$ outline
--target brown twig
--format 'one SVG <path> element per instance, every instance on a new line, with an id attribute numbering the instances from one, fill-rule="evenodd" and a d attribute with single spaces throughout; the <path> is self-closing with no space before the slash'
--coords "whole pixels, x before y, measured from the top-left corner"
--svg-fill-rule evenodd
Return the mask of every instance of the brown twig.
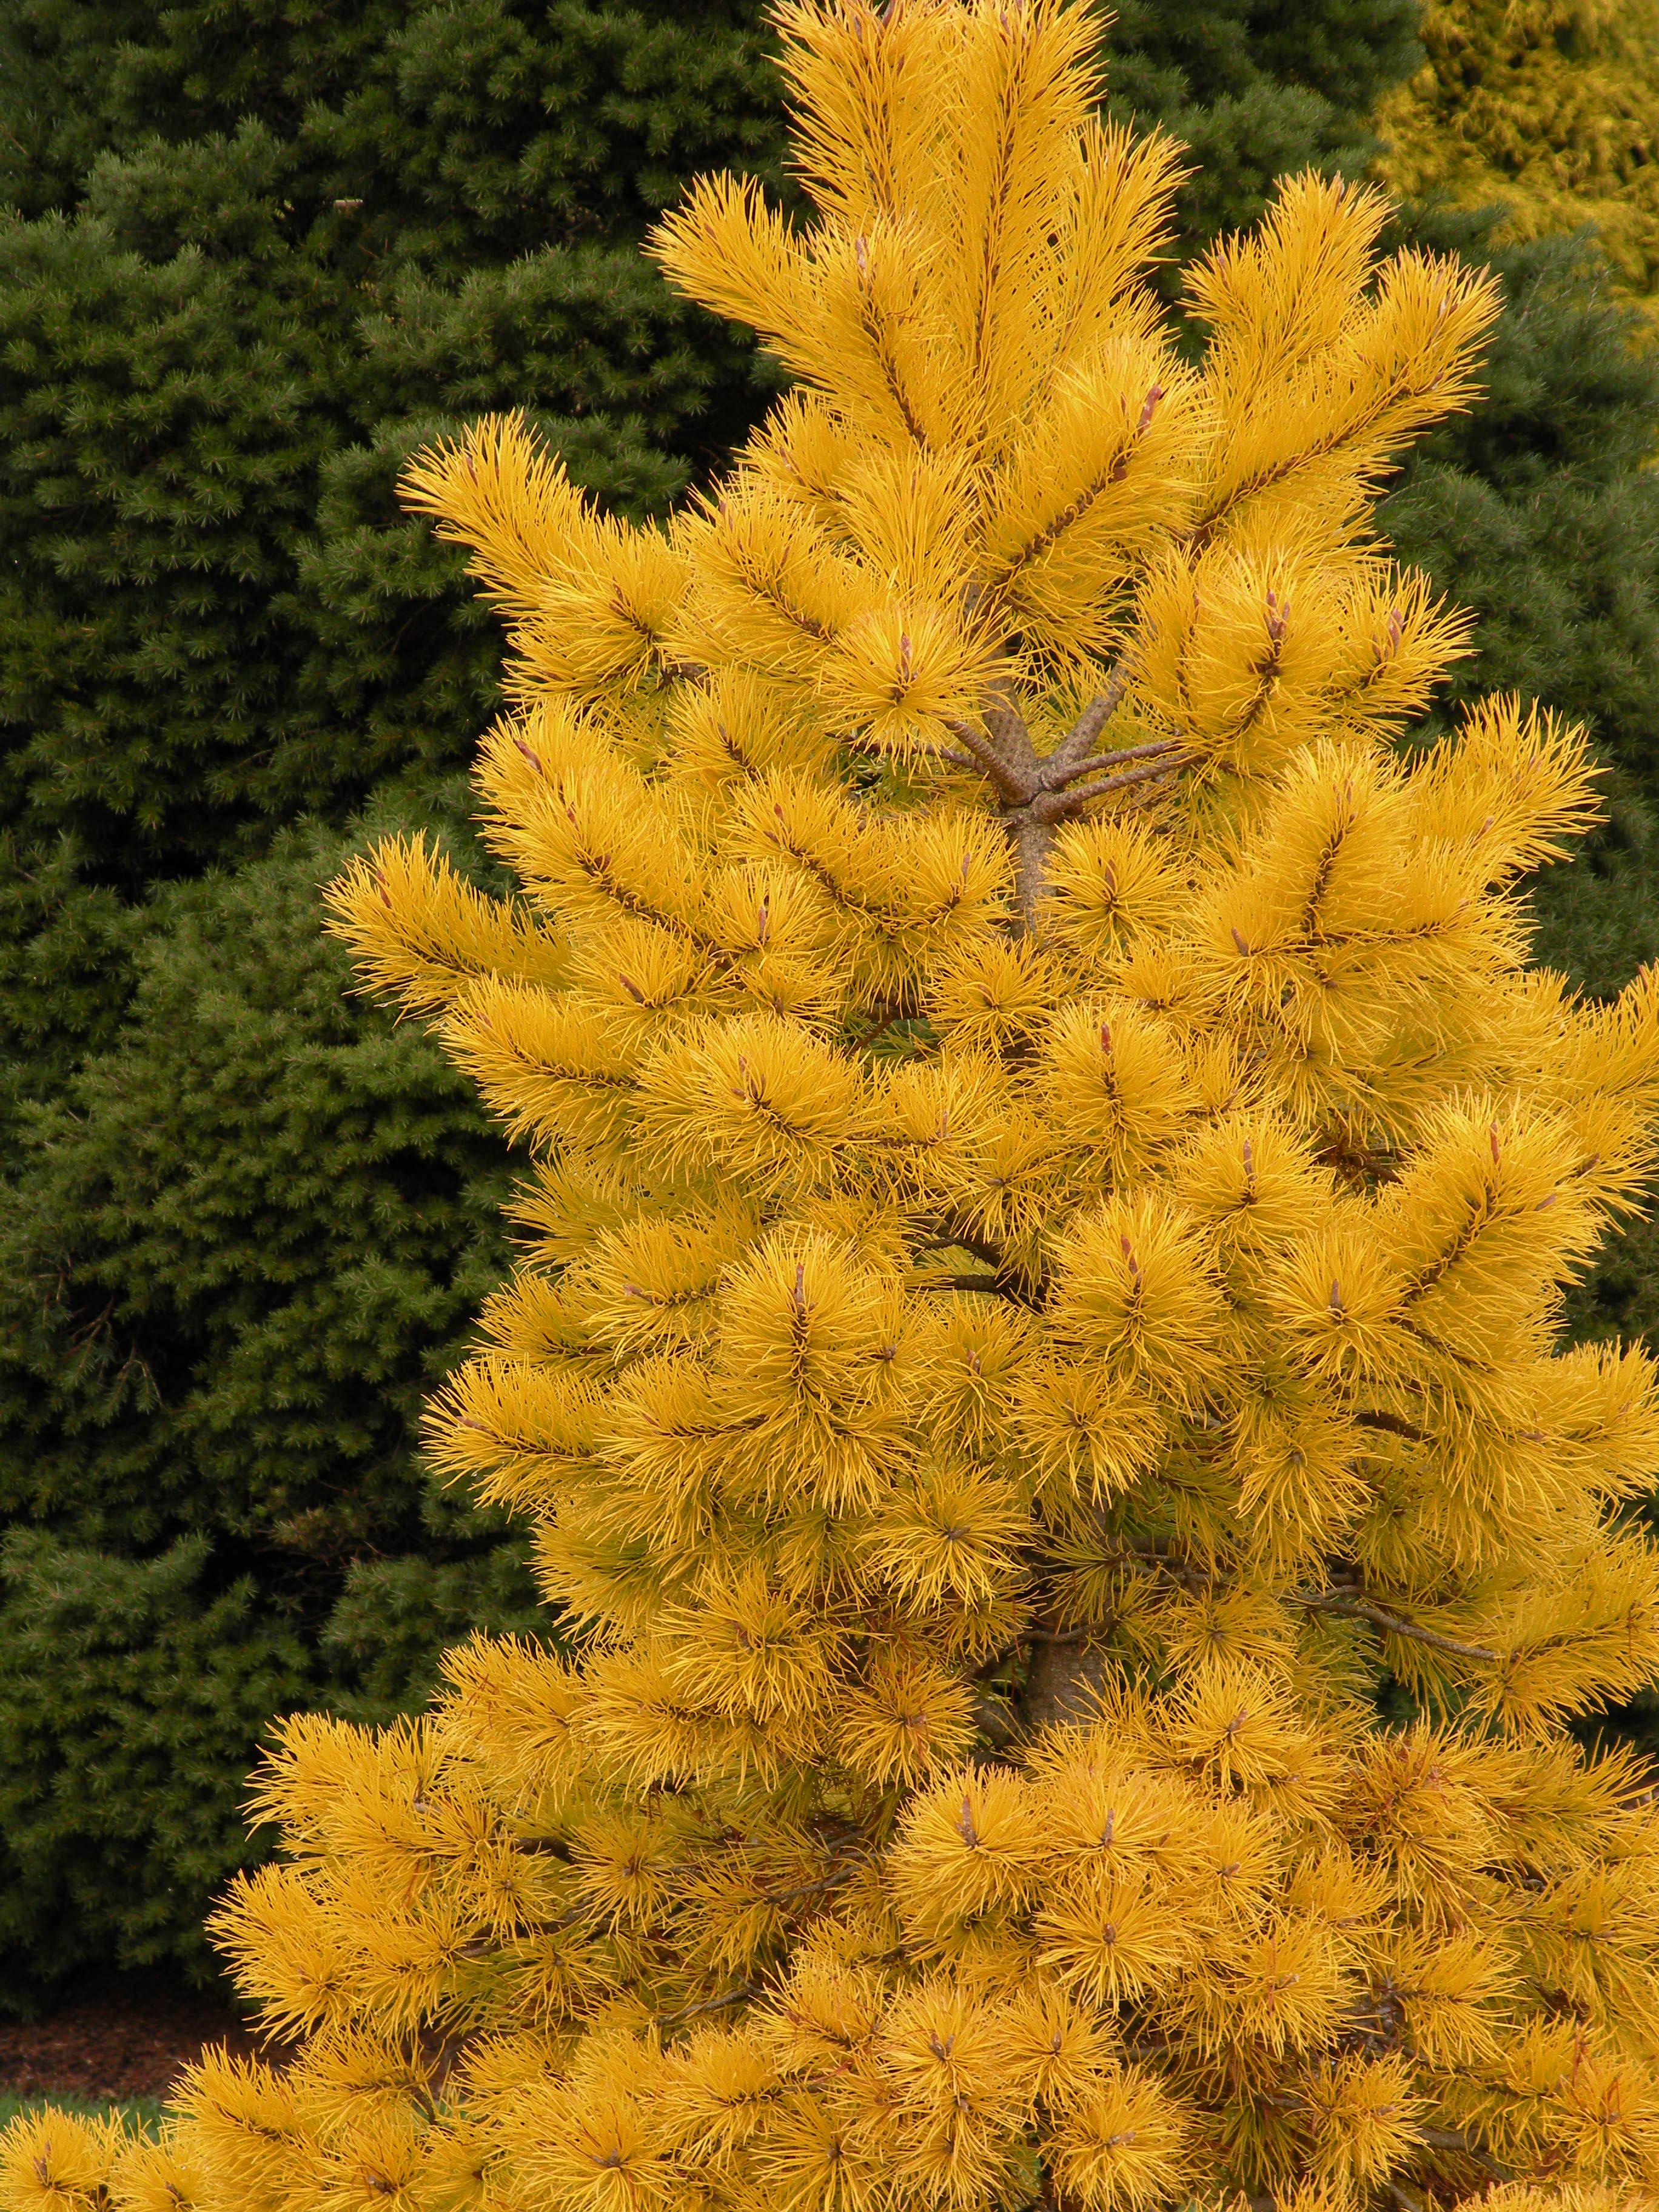
<path id="1" fill-rule="evenodd" d="M 1011 690 L 1005 685 L 994 691 L 982 714 L 983 731 L 961 720 L 947 726 L 967 755 L 981 767 L 997 793 L 1004 827 L 1015 852 L 1018 926 L 1026 933 L 1035 932 L 1050 850 L 1058 825 L 1101 799 L 1160 781 L 1189 763 L 1194 755 L 1173 738 L 1100 754 L 1093 751 L 1094 744 L 1121 702 L 1127 678 L 1116 669 L 1102 692 L 1085 708 L 1051 754 L 1039 757 Z"/>
<path id="2" fill-rule="evenodd" d="M 927 1233 L 927 1239 L 916 1248 L 920 1250 L 955 1249 L 966 1251 L 1000 1274 L 1010 1266 L 1007 1255 L 990 1241 L 948 1221 L 932 1220 L 921 1224 Z"/>
<path id="3" fill-rule="evenodd" d="M 1500 1655 L 1492 1650 L 1449 1638 L 1407 1620 L 1363 1596 L 1331 1593 L 1286 1593 L 1285 1601 L 1312 1612 L 1364 1620 L 1390 1634 L 1416 1641 L 1443 1653 L 1488 1664 L 1498 1664 Z"/>
<path id="4" fill-rule="evenodd" d="M 660 2032 L 690 2021 L 741 2003 L 763 1994 L 761 1984 L 748 1983 L 717 1998 L 711 1999 L 659 2019 L 654 2024 Z"/>
<path id="5" fill-rule="evenodd" d="M 1048 817 L 1057 821 L 1098 798 L 1140 784 L 1152 778 L 1170 775 L 1189 763 L 1193 757 L 1189 751 L 1175 746 L 1173 741 L 1167 746 L 1155 749 L 1170 757 L 1112 775 L 1097 782 L 1078 786 L 1063 794 L 1063 804 Z M 1109 754 L 1101 757 L 1109 763 L 1120 757 Z M 1085 764 L 1091 769 L 1100 765 L 1099 759 Z M 1142 755 L 1153 748 L 1136 749 Z"/>
<path id="6" fill-rule="evenodd" d="M 825 1893 L 854 1878 L 865 1863 L 862 1858 L 844 1863 L 816 1880 L 779 1891 L 756 1889 L 750 1893 L 756 1902 L 781 1908 L 797 1900 Z"/>
<path id="7" fill-rule="evenodd" d="M 1431 1441 L 1427 1432 L 1403 1419 L 1380 1409 L 1358 1409 L 1351 1416 L 1357 1425 L 1396 1436 L 1413 1442 L 1426 1443 Z"/>
<path id="8" fill-rule="evenodd" d="M 1082 710 L 1071 729 L 1048 757 L 1045 765 L 1049 773 L 1050 787 L 1054 787 L 1060 774 L 1075 771 L 1080 763 L 1084 765 L 1100 732 L 1115 714 L 1127 689 L 1127 677 L 1121 664 L 1115 668 L 1103 690 Z"/>
<path id="9" fill-rule="evenodd" d="M 1163 739 L 1099 756 L 1096 756 L 1055 769 L 1052 755 L 1047 765 L 1046 788 L 1056 791 L 1076 781 L 1097 770 L 1103 763 L 1125 763 L 1164 757 L 1179 750 L 1176 739 Z"/>

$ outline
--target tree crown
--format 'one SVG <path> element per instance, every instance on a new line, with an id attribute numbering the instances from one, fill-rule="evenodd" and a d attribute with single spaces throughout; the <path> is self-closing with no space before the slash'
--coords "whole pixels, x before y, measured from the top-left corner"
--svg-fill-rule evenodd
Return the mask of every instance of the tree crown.
<path id="1" fill-rule="evenodd" d="M 93 2191 L 201 2203 L 882 2208 L 1414 2203 L 1505 2185 L 1510 2203 L 1634 2201 L 1658 2181 L 1659 1832 L 1632 1763 L 1578 1754 L 1561 1723 L 1659 1673 L 1659 1559 L 1619 1510 L 1659 1462 L 1659 1412 L 1643 1354 L 1556 1348 L 1559 1295 L 1649 1164 L 1659 1068 L 1659 984 L 1590 1008 L 1528 966 L 1521 873 L 1564 853 L 1594 808 L 1577 736 L 1505 700 L 1413 758 L 1393 742 L 1467 641 L 1467 626 L 1367 535 L 1377 478 L 1412 434 L 1465 399 L 1491 289 L 1431 255 L 1376 259 L 1379 199 L 1306 177 L 1189 279 L 1205 357 L 1184 366 L 1149 289 L 1177 156 L 1097 122 L 1089 20 L 1078 8 L 799 2 L 782 16 L 811 229 L 794 231 L 742 184 L 702 184 L 654 246 L 684 289 L 760 331 L 796 381 L 722 485 L 659 529 L 599 517 L 512 418 L 429 455 L 409 480 L 508 618 L 512 708 L 484 741 L 479 789 L 521 902 L 483 899 L 415 839 L 386 843 L 336 895 L 366 974 L 428 1018 L 538 1162 L 516 1206 L 526 1261 L 485 1316 L 490 1343 L 434 1408 L 437 1455 L 536 1524 L 538 1570 L 571 1648 L 477 1639 L 427 1722 L 381 1735 L 297 1720 L 259 1785 L 289 1856 L 239 1886 L 219 1923 L 246 1991 L 301 2046 L 281 2071 L 206 2063 L 165 2142 L 121 2148 L 53 2118 L 13 2130 L 7 2203 Z M 1414 1710 L 1380 1724 L 1385 1674 Z"/>

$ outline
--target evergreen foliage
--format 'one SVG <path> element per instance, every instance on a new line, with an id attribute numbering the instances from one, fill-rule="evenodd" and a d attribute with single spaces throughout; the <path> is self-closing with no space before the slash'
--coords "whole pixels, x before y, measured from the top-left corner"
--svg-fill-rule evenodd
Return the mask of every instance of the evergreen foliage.
<path id="1" fill-rule="evenodd" d="M 243 1778 L 270 1716 L 319 1697 L 384 1716 L 423 1693 L 434 1647 L 483 1618 L 516 1623 L 530 1597 L 516 1545 L 419 1480 L 414 1435 L 420 1398 L 459 1353 L 468 1317 L 506 1263 L 488 1199 L 506 1194 L 499 1146 L 428 1042 L 353 1000 L 340 957 L 318 953 L 319 879 L 350 849 L 340 838 L 289 835 L 264 860 L 162 895 L 140 946 L 136 999 L 125 1025 L 28 1123 L 0 1239 L 7 1329 L 0 1338 L 0 1509 L 12 1528 L 0 1566 L 0 1940 L 40 1976 L 107 1960 L 208 1962 L 198 1936 L 202 1903 L 246 1856 L 238 1814 Z"/>
<path id="2" fill-rule="evenodd" d="M 455 763 L 455 737 L 486 705 L 493 646 L 443 565 L 389 511 L 398 462 L 448 410 L 519 404 L 538 410 L 592 489 L 635 513 L 659 507 L 748 422 L 746 349 L 674 301 L 633 248 L 691 161 L 765 160 L 776 126 L 754 7 L 647 14 L 568 7 L 523 22 L 501 9 L 185 8 L 137 21 L 61 1 L 11 13 L 3 188 L 27 214 L 0 228 L 0 440 L 9 561 L 0 584 L 0 1056 L 38 1093 L 121 1011 L 107 898 L 258 848 L 301 811 L 340 821 L 399 770 L 423 787 Z M 100 960 L 97 989 L 65 992 L 80 945 Z M 502 146 L 522 148 L 521 167 L 501 175 Z"/>
<path id="3" fill-rule="evenodd" d="M 1653 0 L 1428 0 L 1420 32 L 1427 58 L 1422 69 L 1383 100 L 1377 125 L 1389 148 L 1383 170 L 1393 189 L 1407 195 L 1447 194 L 1468 207 L 1502 202 L 1514 236 L 1535 237 L 1594 224 L 1626 287 L 1645 299 L 1659 292 L 1659 8 Z"/>
<path id="4" fill-rule="evenodd" d="M 512 1616 L 512 1552 L 432 1502 L 404 1419 L 412 1391 L 454 1349 L 459 1305 L 432 1287 L 493 1248 L 501 1170 L 463 1100 L 361 1005 L 330 1027 L 338 960 L 305 948 L 310 874 L 337 845 L 270 842 L 300 814 L 339 822 L 390 785 L 421 815 L 493 701 L 497 637 L 450 551 L 395 509 L 398 470 L 458 416 L 523 404 L 577 479 L 622 513 L 659 512 L 744 430 L 761 395 L 746 345 L 676 299 L 632 247 L 695 166 L 746 164 L 781 184 L 775 101 L 756 6 L 180 5 L 23 0 L 0 16 L 0 194 L 18 210 L 0 233 L 0 493 L 10 559 L 0 584 L 0 1113 L 10 1127 L 0 1308 L 0 1508 L 28 1561 L 0 1623 L 1 1998 L 70 1964 L 170 1956 L 197 1967 L 210 1887 L 246 1850 L 234 1811 L 259 1717 L 303 1697 L 380 1717 L 416 1701 L 442 1643 L 477 1620 Z M 1369 151 L 1365 112 L 1406 61 L 1402 0 L 1304 11 L 1292 35 L 1250 0 L 1128 10 L 1113 32 L 1117 105 L 1170 118 L 1204 149 L 1205 173 L 1183 204 L 1182 249 L 1258 211 L 1273 173 L 1317 159 L 1355 173 Z M 146 1703 L 205 1621 L 230 1639 L 205 1667 L 227 1689 L 205 1736 Z M 344 1205 L 325 1218 L 314 1169 L 361 1132 Z M 426 1204 L 437 1229 L 392 1296 L 384 1270 Z M 166 1394 L 110 1388 L 135 1346 Z M 146 1595 L 157 1575 L 179 1595 L 173 1628 Z M 296 1547 L 284 1499 L 323 1519 Z M 232 1024 L 222 1037 L 189 995 L 199 987 Z M 344 1527 L 338 1486 L 362 1482 L 362 1512 Z M 201 906 L 165 886 L 209 872 Z M 91 1620 L 111 1663 L 85 1659 Z"/>
<path id="5" fill-rule="evenodd" d="M 506 1164 L 469 1099 L 413 1036 L 359 1000 L 319 933 L 317 884 L 343 862 L 339 830 L 363 805 L 443 811 L 459 748 L 494 704 L 500 632 L 424 524 L 399 515 L 393 487 L 409 455 L 464 412 L 524 403 L 608 507 L 658 512 L 749 422 L 751 349 L 673 297 L 634 248 L 695 161 L 769 163 L 779 126 L 757 8 L 195 6 L 161 10 L 39 0 L 0 20 L 0 495 L 9 556 L 0 580 L 0 1500 L 17 1567 L 0 1605 L 0 2002 L 22 2002 L 67 1969 L 162 1960 L 207 1971 L 199 1925 L 215 1886 L 248 1854 L 237 1808 L 262 1723 L 299 1699 L 382 1717 L 421 1701 L 442 1646 L 480 1619 L 513 1621 L 523 1607 L 522 1547 L 434 1490 L 420 1466 L 411 1418 L 505 1255 L 497 1225 Z M 157 1702 L 184 1650 L 216 1686 L 210 1711 Z"/>
<path id="6" fill-rule="evenodd" d="M 1596 805 L 1583 733 L 1512 698 L 1483 698 L 1414 752 L 1398 744 L 1469 648 L 1470 623 L 1371 538 L 1376 490 L 1412 438 L 1465 403 L 1498 291 L 1454 258 L 1377 252 L 1382 203 L 1305 175 L 1187 278 L 1190 363 L 1148 282 L 1169 211 L 1170 149 L 1093 121 L 1090 19 L 1062 5 L 798 0 L 784 20 L 816 231 L 793 238 L 739 179 L 703 183 L 654 244 L 690 295 L 759 329 L 797 380 L 712 497 L 659 527 L 623 526 L 588 503 L 518 417 L 496 418 L 416 463 L 407 480 L 509 620 L 508 701 L 478 767 L 489 841 L 520 895 L 483 896 L 424 836 L 392 836 L 346 871 L 334 903 L 365 974 L 428 1021 L 537 1164 L 514 1210 L 529 1249 L 431 1419 L 437 1455 L 533 1525 L 538 1577 L 579 1648 L 481 1635 L 453 1653 L 433 1713 L 387 1731 L 295 1717 L 258 1787 L 287 1855 L 235 1886 L 217 1931 L 286 2063 L 203 2063 L 157 2142 L 56 2115 L 17 2120 L 0 2147 L 3 2212 L 154 2207 L 802 2207 L 802 2212 L 1483 2203 L 1507 2212 L 1615 2212 L 1659 2189 L 1659 1809 L 1635 1760 L 1577 1749 L 1570 1720 L 1659 1678 L 1659 1550 L 1626 1510 L 1659 1470 L 1659 1385 L 1643 1351 L 1559 1344 L 1561 1295 L 1638 1193 L 1659 1147 L 1659 980 L 1597 1004 L 1532 967 L 1524 878 L 1572 848 Z M 1403 1726 L 1378 1719 L 1385 1669 L 1415 1702 Z"/>
<path id="7" fill-rule="evenodd" d="M 0 20 L 0 191 L 19 206 L 0 240 L 0 497 L 14 559 L 0 578 L 0 1110 L 44 1107 L 10 1141 L 0 1464 L 51 1479 L 8 1483 L 3 1510 L 21 1547 L 63 1547 L 52 1587 L 128 1592 L 101 1612 L 132 1679 L 166 1680 L 150 1663 L 151 1572 L 179 1574 L 230 1639 L 219 1671 L 375 1717 L 417 1702 L 439 1647 L 471 1621 L 514 1614 L 509 1547 L 466 1535 L 416 1469 L 406 1421 L 409 1379 L 393 1385 L 374 1502 L 327 1565 L 289 1549 L 224 1449 L 194 1439 L 236 1395 L 275 1497 L 361 1468 L 362 1422 L 341 1410 L 366 1380 L 366 1326 L 381 1332 L 380 1374 L 428 1376 L 457 1345 L 461 1306 L 425 1298 L 455 1242 L 489 1250 L 501 1170 L 455 1094 L 359 1006 L 349 1032 L 380 1042 L 387 1128 L 420 1125 L 423 1165 L 372 1139 L 351 1201 L 332 1222 L 300 1172 L 289 1200 L 273 1163 L 328 1157 L 363 1109 L 347 1055 L 313 1053 L 303 1084 L 282 1086 L 258 929 L 235 884 L 215 880 L 217 994 L 255 1041 L 233 1055 L 283 1088 L 284 1138 L 226 1103 L 192 1131 L 166 1110 L 156 1125 L 225 1153 L 223 1182 L 262 1192 L 261 1233 L 368 1285 L 381 1256 L 376 1222 L 419 1201 L 425 1174 L 446 1240 L 417 1260 L 408 1297 L 325 1303 L 296 1290 L 290 1321 L 324 1333 L 297 1387 L 290 1340 L 270 1326 L 248 1216 L 216 1202 L 193 1222 L 188 1263 L 160 1291 L 151 1265 L 161 1227 L 187 1212 L 202 1161 L 152 1146 L 112 1231 L 103 1190 L 121 1132 L 111 1100 L 171 1097 L 197 1079 L 204 1038 L 184 1001 L 133 981 L 180 958 L 173 896 L 158 884 L 259 858 L 298 813 L 343 822 L 377 788 L 420 814 L 494 699 L 495 625 L 467 599 L 454 556 L 394 511 L 393 483 L 410 454 L 461 415 L 524 404 L 574 476 L 613 510 L 659 514 L 742 432 L 765 388 L 744 344 L 678 301 L 631 249 L 694 165 L 734 162 L 781 179 L 756 7 L 21 5 Z M 1592 720 L 1599 744 L 1641 775 L 1654 655 L 1631 613 L 1653 574 L 1650 480 L 1626 433 L 1644 393 L 1620 388 L 1612 356 L 1628 358 L 1588 279 L 1576 289 L 1516 249 L 1504 258 L 1523 305 L 1497 326 L 1491 431 L 1442 433 L 1386 524 L 1442 583 L 1483 611 L 1481 656 L 1463 671 L 1486 690 L 1507 683 Z M 0 1672 L 1 1995 L 72 1960 L 200 1959 L 204 1885 L 245 1849 L 234 1812 L 263 1691 L 225 1701 L 215 1743 L 144 1764 L 156 1723 L 119 1668 L 86 1668 L 80 1619 L 13 1583 Z M 1279 172 L 1310 163 L 1357 175 L 1372 151 L 1366 115 L 1411 59 L 1412 9 L 1126 5 L 1110 31 L 1109 113 L 1164 122 L 1194 147 L 1200 171 L 1178 195 L 1175 252 L 1207 244 L 1219 226 L 1253 220 Z M 1599 898 L 1588 933 L 1582 866 L 1546 948 L 1600 984 L 1621 982 L 1647 945 L 1639 789 L 1591 848 Z M 95 1360 L 64 1357 L 108 1307 L 179 1383 L 178 1406 L 130 1399 L 114 1419 Z M 1580 1300 L 1597 1332 L 1659 1317 L 1659 1270 L 1629 1243 Z M 190 1815 L 82 1781 L 89 1741 L 106 1778 L 190 1771 Z M 287 922 L 307 911 L 310 875 L 337 846 L 284 845 L 279 889 Z M 341 973 L 284 937 L 295 1002 L 314 1012 Z M 166 1470 L 165 1510 L 127 1516 L 137 1468 Z M 252 1296 L 213 1315 L 203 1285 L 248 1266 Z"/>
<path id="8" fill-rule="evenodd" d="M 1291 9 L 1254 0 L 1123 0 L 1109 28 L 1108 111 L 1139 128 L 1162 127 L 1188 147 L 1191 173 L 1178 196 L 1175 246 L 1179 260 L 1207 246 L 1218 233 L 1258 219 L 1279 177 L 1310 166 L 1358 179 L 1377 151 L 1370 117 L 1379 100 L 1418 60 L 1416 0 L 1308 0 Z"/>
<path id="9" fill-rule="evenodd" d="M 1495 690 L 1517 690 L 1587 725 L 1607 769 L 1613 818 L 1571 874 L 1558 872 L 1542 881 L 1547 956 L 1596 995 L 1611 995 L 1659 948 L 1649 847 L 1659 733 L 1659 478 L 1650 465 L 1659 447 L 1659 349 L 1642 341 L 1643 318 L 1607 289 L 1601 258 L 1581 235 L 1494 249 L 1482 242 L 1491 215 L 1466 222 L 1438 217 L 1432 233 L 1490 265 L 1504 283 L 1508 302 L 1482 364 L 1488 388 L 1479 408 L 1428 438 L 1410 457 L 1380 519 L 1394 545 L 1479 617 L 1476 650 L 1450 675 L 1446 702 L 1462 705 Z"/>
<path id="10" fill-rule="evenodd" d="M 1539 919 L 1538 957 L 1597 997 L 1612 997 L 1659 951 L 1659 474 L 1652 465 L 1659 433 L 1659 356 L 1638 312 L 1610 289 L 1602 257 L 1580 235 L 1492 246 L 1492 212 L 1465 218 L 1441 213 L 1414 223 L 1412 234 L 1489 263 L 1506 287 L 1507 310 L 1494 326 L 1481 368 L 1486 388 L 1480 406 L 1419 443 L 1378 517 L 1393 546 L 1479 617 L 1474 652 L 1450 672 L 1441 705 L 1419 735 L 1437 735 L 1449 708 L 1507 689 L 1536 699 L 1587 727 L 1603 769 L 1604 819 L 1583 842 L 1572 868 L 1548 871 L 1530 890 Z M 1568 1302 L 1573 1333 L 1587 1339 L 1621 1332 L 1659 1340 L 1659 1246 L 1649 1223 L 1626 1224 Z"/>
<path id="11" fill-rule="evenodd" d="M 200 1960 L 205 1948 L 185 1941 L 179 1923 L 198 1899 L 217 1893 L 234 1870 L 260 1855 L 243 1840 L 238 1767 L 266 1736 L 272 1717 L 314 1698 L 322 1686 L 297 1626 L 274 1616 L 250 1576 L 215 1588 L 210 1542 L 198 1536 L 138 1556 L 67 1543 L 40 1530 L 14 1528 L 0 1557 L 0 1631 L 7 1639 L 6 1698 L 0 1706 L 0 1821 L 5 1838 L 0 1927 L 9 1948 L 31 1958 L 40 1976 L 66 1975 L 117 1957 Z"/>

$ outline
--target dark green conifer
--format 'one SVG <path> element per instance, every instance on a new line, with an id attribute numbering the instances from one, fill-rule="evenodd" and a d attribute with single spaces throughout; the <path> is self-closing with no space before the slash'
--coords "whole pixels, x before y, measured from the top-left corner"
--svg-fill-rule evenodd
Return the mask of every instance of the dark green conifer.
<path id="1" fill-rule="evenodd" d="M 1109 39 L 1109 105 L 1115 113 L 1142 124 L 1158 123 L 1188 147 L 1194 173 L 1180 198 L 1182 258 L 1205 246 L 1218 232 L 1255 221 L 1277 177 L 1312 165 L 1353 178 L 1363 173 L 1379 149 L 1369 119 L 1378 100 L 1417 60 L 1418 0 L 1299 0 L 1291 7 L 1264 0 L 1121 0 Z"/>
<path id="2" fill-rule="evenodd" d="M 1602 763 L 1608 820 L 1573 866 L 1539 878 L 1540 954 L 1596 996 L 1612 996 L 1659 948 L 1659 850 L 1653 843 L 1659 799 L 1659 355 L 1644 317 L 1613 289 L 1607 265 L 1589 237 L 1552 238 L 1491 250 L 1492 218 L 1439 213 L 1418 220 L 1416 234 L 1490 262 L 1504 283 L 1509 304 L 1487 349 L 1482 404 L 1423 442 L 1410 457 L 1380 520 L 1402 557 L 1423 567 L 1478 619 L 1475 653 L 1455 670 L 1433 729 L 1462 701 L 1492 690 L 1517 690 L 1589 726 Z M 1659 1318 L 1620 1317 L 1626 1334 Z"/>
<path id="3" fill-rule="evenodd" d="M 495 1212 L 509 1177 L 495 1133 L 441 1057 L 414 1027 L 393 1027 L 351 994 L 349 963 L 322 935 L 318 884 L 343 865 L 348 841 L 319 830 L 283 833 L 265 857 L 155 894 L 135 953 L 137 982 L 125 1020 L 52 1100 L 27 1114 L 0 1222 L 0 1515 L 10 1530 L 0 1549 L 0 1948 L 40 1969 L 204 1954 L 190 1920 L 241 1856 L 240 1784 L 264 1723 L 297 1701 L 386 1715 L 424 1694 L 434 1648 L 480 1619 L 516 1623 L 534 1594 L 502 1526 L 418 1479 L 416 1443 L 420 1402 L 459 1352 L 469 1317 L 507 1265 Z"/>

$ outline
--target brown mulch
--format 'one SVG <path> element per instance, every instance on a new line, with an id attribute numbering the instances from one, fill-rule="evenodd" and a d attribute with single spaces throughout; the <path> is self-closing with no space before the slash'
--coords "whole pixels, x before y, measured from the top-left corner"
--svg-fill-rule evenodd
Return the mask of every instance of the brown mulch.
<path id="1" fill-rule="evenodd" d="M 95 1993 L 84 1993 L 33 2021 L 0 2021 L 0 2090 L 27 2094 L 55 2093 L 93 2100 L 165 2096 L 179 2071 L 213 2044 L 226 2043 L 240 2056 L 252 2055 L 257 2045 L 222 1998 L 186 1991 L 172 1985 L 124 1978 Z"/>

